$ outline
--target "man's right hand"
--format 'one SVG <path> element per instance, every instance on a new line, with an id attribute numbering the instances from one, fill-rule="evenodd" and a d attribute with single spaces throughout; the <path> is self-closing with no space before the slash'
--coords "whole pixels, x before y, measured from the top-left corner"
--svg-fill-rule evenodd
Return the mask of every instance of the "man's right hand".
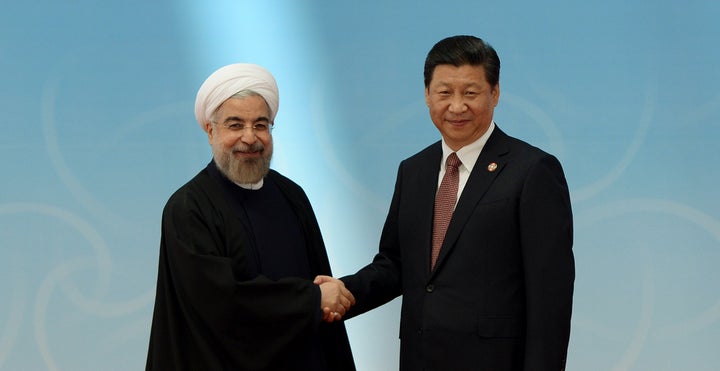
<path id="1" fill-rule="evenodd" d="M 355 299 L 351 292 L 347 289 L 341 280 L 328 276 L 320 275 L 315 278 L 314 283 L 319 285 L 321 290 L 321 308 L 323 311 L 323 320 L 329 323 L 341 320 L 350 307 L 355 304 Z"/>

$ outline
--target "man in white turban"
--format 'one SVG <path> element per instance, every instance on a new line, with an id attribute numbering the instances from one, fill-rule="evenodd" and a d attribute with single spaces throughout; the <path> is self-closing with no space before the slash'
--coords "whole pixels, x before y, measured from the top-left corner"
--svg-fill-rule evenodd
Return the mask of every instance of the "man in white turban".
<path id="1" fill-rule="evenodd" d="M 209 76 L 198 91 L 195 107 L 196 120 L 206 133 L 213 152 L 213 160 L 197 175 L 173 194 L 164 208 L 155 306 L 146 369 L 153 370 L 355 370 L 354 364 L 344 324 L 340 321 L 327 321 L 328 316 L 339 320 L 354 302 L 354 298 L 338 280 L 315 285 L 312 279 L 318 275 L 330 275 L 330 266 L 318 224 L 308 198 L 300 186 L 269 167 L 273 149 L 271 131 L 278 108 L 279 96 L 275 79 L 265 68 L 251 64 L 233 64 L 221 68 Z"/>
<path id="2" fill-rule="evenodd" d="M 278 109 L 279 99 L 278 89 L 274 78 L 267 70 L 260 66 L 252 64 L 232 64 L 221 68 L 208 77 L 199 90 L 196 98 L 195 109 L 196 118 L 201 127 L 207 132 L 217 166 L 224 175 L 242 187 L 251 189 L 262 186 L 263 178 L 268 172 L 272 155 L 272 137 L 270 133 Z M 236 105 L 245 110 L 253 104 L 258 113 L 258 121 L 244 123 L 237 120 L 237 116 L 229 115 L 230 121 L 219 122 L 222 114 Z M 243 130 L 237 135 L 224 136 L 222 131 L 226 127 L 233 135 L 237 129 L 252 125 L 253 129 L 249 131 Z"/>

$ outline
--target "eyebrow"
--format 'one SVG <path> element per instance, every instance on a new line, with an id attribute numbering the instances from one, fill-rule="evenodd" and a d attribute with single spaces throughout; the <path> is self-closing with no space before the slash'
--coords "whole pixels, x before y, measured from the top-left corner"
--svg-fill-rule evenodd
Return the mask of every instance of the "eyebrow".
<path id="1" fill-rule="evenodd" d="M 237 116 L 228 116 L 223 122 L 225 123 L 233 121 L 236 121 L 243 122 L 247 120 Z M 254 123 L 261 122 L 270 122 L 269 118 L 265 116 L 260 116 L 254 120 L 253 121 Z"/>
<path id="2" fill-rule="evenodd" d="M 471 82 L 466 84 L 462 84 L 462 86 L 466 88 L 468 87 L 472 87 L 483 88 L 483 84 L 474 82 Z M 447 81 L 438 81 L 436 86 L 441 87 L 453 86 L 456 85 L 452 83 Z"/>

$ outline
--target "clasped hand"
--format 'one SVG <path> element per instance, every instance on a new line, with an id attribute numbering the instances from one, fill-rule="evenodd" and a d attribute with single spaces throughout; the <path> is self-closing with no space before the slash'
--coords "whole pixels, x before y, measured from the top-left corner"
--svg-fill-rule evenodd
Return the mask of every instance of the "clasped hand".
<path id="1" fill-rule="evenodd" d="M 320 275 L 315 278 L 314 283 L 320 286 L 321 292 L 321 308 L 323 312 L 323 320 L 329 323 L 340 320 L 355 302 L 355 299 L 351 292 L 347 289 L 341 280 L 328 276 Z"/>

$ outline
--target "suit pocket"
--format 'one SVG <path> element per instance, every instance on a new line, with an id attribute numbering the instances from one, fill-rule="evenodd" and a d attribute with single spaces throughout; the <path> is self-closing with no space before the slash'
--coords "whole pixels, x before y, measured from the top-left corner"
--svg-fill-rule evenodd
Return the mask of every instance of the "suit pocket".
<path id="1" fill-rule="evenodd" d="M 480 337 L 489 338 L 508 338 L 523 337 L 525 329 L 524 321 L 516 317 L 480 317 L 478 321 L 478 326 L 477 330 Z"/>

